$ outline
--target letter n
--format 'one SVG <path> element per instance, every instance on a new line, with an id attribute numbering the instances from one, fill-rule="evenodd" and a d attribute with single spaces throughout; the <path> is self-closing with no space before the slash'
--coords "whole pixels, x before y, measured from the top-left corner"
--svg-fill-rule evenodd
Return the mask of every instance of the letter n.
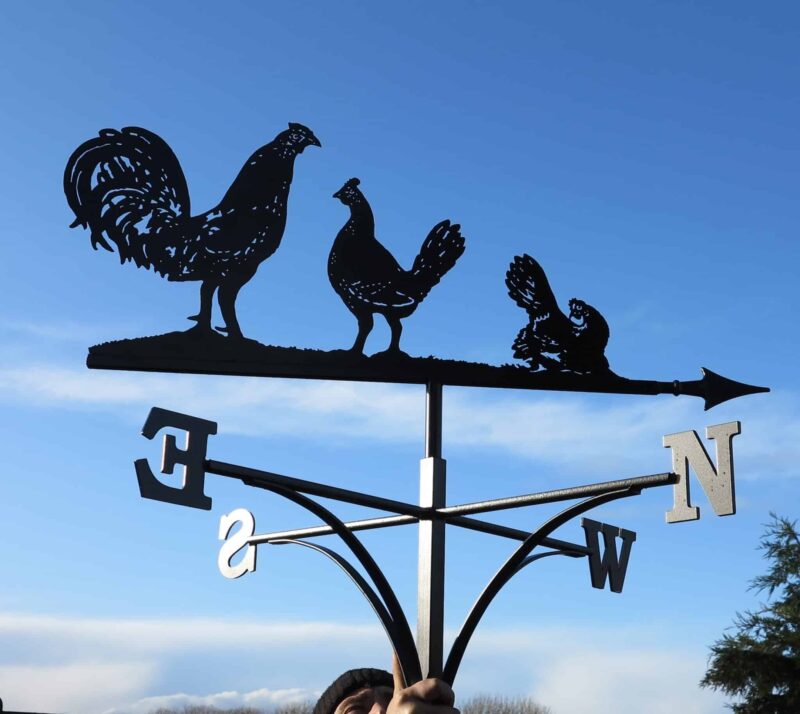
<path id="1" fill-rule="evenodd" d="M 591 583 L 594 588 L 603 589 L 607 579 L 612 592 L 621 593 L 622 591 L 632 545 L 636 538 L 635 532 L 589 519 L 583 518 L 580 523 L 585 532 L 590 571 Z M 617 552 L 616 537 L 622 538 L 622 546 L 619 556 Z M 601 556 L 599 538 L 600 531 L 603 535 L 604 547 Z"/>
<path id="2" fill-rule="evenodd" d="M 689 467 L 693 469 L 717 516 L 731 515 L 736 512 L 735 501 L 734 472 L 732 453 L 732 439 L 741 432 L 741 423 L 737 421 L 706 427 L 706 437 L 715 441 L 716 447 L 716 469 L 695 430 L 663 436 L 663 446 L 672 450 L 672 470 L 679 477 L 673 488 L 674 500 L 673 508 L 665 514 L 667 523 L 683 522 L 699 519 L 699 508 L 691 505 L 690 498 Z"/>

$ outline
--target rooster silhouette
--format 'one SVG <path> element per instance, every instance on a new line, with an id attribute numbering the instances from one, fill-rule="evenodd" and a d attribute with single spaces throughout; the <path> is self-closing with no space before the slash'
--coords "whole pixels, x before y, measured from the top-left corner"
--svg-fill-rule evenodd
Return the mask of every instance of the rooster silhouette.
<path id="1" fill-rule="evenodd" d="M 413 313 L 429 292 L 454 265 L 464 251 L 464 240 L 460 233 L 460 226 L 445 220 L 433 227 L 424 241 L 411 269 L 404 270 L 389 251 L 376 239 L 373 213 L 369 204 L 359 188 L 360 179 L 352 178 L 333 196 L 350 208 L 350 218 L 337 235 L 329 255 L 328 274 L 332 286 L 358 321 L 358 334 L 350 351 L 362 354 L 368 336 L 374 325 L 374 313 L 383 314 L 391 330 L 391 342 L 385 354 L 405 354 L 398 348 L 402 331 L 401 320 Z"/>
<path id="2" fill-rule="evenodd" d="M 188 318 L 197 322 L 194 331 L 211 332 L 212 299 L 216 291 L 225 326 L 216 329 L 235 339 L 243 337 L 234 309 L 239 290 L 253 277 L 260 263 L 270 257 L 280 245 L 286 223 L 287 205 L 295 158 L 308 146 L 322 145 L 309 128 L 294 123 L 251 155 L 216 208 L 192 217 L 189 196 L 183 171 L 173 151 L 159 136 L 143 128 L 104 129 L 76 149 L 66 165 L 63 188 L 76 220 L 69 227 L 91 228 L 91 244 L 113 252 L 112 242 L 116 247 L 121 263 L 133 261 L 137 267 L 151 268 L 171 281 L 201 281 L 199 314 Z"/>
<path id="3" fill-rule="evenodd" d="M 609 365 L 604 353 L 610 334 L 608 324 L 598 310 L 582 301 L 574 298 L 569 301 L 570 313 L 568 317 L 560 310 L 546 276 L 539 263 L 529 255 L 515 256 L 506 274 L 506 284 L 511 298 L 529 314 L 529 322 L 518 334 L 513 344 L 514 357 L 527 361 L 533 370 L 540 369 L 561 370 L 584 374 L 608 371 Z"/>

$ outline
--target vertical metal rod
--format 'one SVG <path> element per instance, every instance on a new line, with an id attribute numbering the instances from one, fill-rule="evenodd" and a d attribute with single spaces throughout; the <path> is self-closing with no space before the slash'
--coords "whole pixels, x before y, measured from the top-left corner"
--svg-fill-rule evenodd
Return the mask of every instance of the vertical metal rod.
<path id="1" fill-rule="evenodd" d="M 425 456 L 429 458 L 442 458 L 442 412 L 443 388 L 441 383 L 429 382 L 426 387 Z"/>
<path id="2" fill-rule="evenodd" d="M 445 521 L 421 518 L 419 524 L 418 595 L 417 646 L 423 677 L 440 676 L 443 670 L 444 589 L 445 563 Z M 426 386 L 425 458 L 420 463 L 420 506 L 427 508 L 441 508 L 446 506 L 446 463 L 442 456 L 442 383 L 430 382 Z"/>

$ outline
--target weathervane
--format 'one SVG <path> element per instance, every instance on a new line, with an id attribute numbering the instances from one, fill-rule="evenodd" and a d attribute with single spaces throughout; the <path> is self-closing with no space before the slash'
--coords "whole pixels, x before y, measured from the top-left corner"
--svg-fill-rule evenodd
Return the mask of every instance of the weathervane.
<path id="1" fill-rule="evenodd" d="M 403 323 L 459 260 L 466 247 L 459 225 L 445 219 L 431 228 L 409 270 L 403 269 L 375 235 L 375 218 L 357 179 L 351 178 L 333 196 L 349 208 L 350 216 L 336 236 L 328 257 L 328 276 L 333 289 L 358 322 L 353 346 L 331 351 L 264 345 L 243 335 L 234 311 L 238 292 L 278 248 L 283 237 L 295 159 L 308 146 L 321 146 L 312 130 L 295 122 L 251 155 L 217 206 L 193 217 L 184 175 L 173 152 L 160 137 L 142 128 L 106 129 L 80 146 L 69 159 L 64 176 L 65 193 L 76 218 L 72 225 L 90 229 L 92 246 L 117 251 L 120 261 L 152 269 L 171 281 L 200 281 L 200 308 L 192 328 L 163 335 L 120 340 L 90 347 L 87 363 L 90 368 L 422 384 L 426 387 L 425 454 L 420 467 L 420 503 L 412 504 L 207 458 L 208 440 L 218 430 L 215 422 L 154 407 L 145 421 L 142 434 L 150 440 L 166 427 L 186 432 L 185 447 L 179 448 L 174 434 L 165 434 L 161 472 L 168 475 L 182 465 L 181 486 L 158 480 L 145 458 L 134 462 L 140 491 L 145 498 L 209 511 L 213 502 L 205 492 L 205 475 L 215 474 L 275 493 L 305 508 L 325 525 L 257 535 L 253 514 L 241 507 L 221 518 L 219 564 L 222 574 L 233 579 L 255 570 L 260 544 L 295 544 L 314 549 L 337 563 L 366 597 L 387 633 L 408 684 L 430 675 L 453 682 L 473 632 L 497 593 L 516 573 L 543 556 L 587 557 L 592 587 L 621 592 L 636 533 L 582 517 L 583 543 L 554 539 L 555 530 L 599 505 L 655 487 L 672 485 L 674 503 L 665 516 L 670 524 L 699 518 L 699 509 L 689 499 L 690 466 L 718 516 L 735 513 L 732 440 L 742 430 L 738 421 L 706 428 L 706 436 L 717 445 L 713 462 L 694 430 L 665 436 L 662 443 L 672 451 L 672 471 L 461 505 L 446 505 L 446 462 L 442 457 L 443 385 L 650 395 L 666 393 L 702 397 L 706 410 L 728 399 L 770 390 L 736 382 L 703 368 L 700 381 L 633 380 L 614 374 L 604 353 L 611 333 L 601 312 L 581 299 L 570 298 L 568 316 L 561 311 L 541 265 L 527 253 L 513 258 L 504 281 L 510 297 L 529 317 L 512 343 L 512 355 L 522 362 L 497 365 L 408 355 L 399 348 Z M 443 639 L 446 526 L 462 527 L 518 542 L 517 547 L 475 601 L 445 661 Z M 355 532 L 414 523 L 419 527 L 418 601 L 416 639 L 391 586 Z M 565 501 L 578 501 L 530 532 L 475 518 L 476 514 Z M 310 495 L 383 510 L 392 515 L 345 523 Z M 392 331 L 388 349 L 367 358 L 363 351 L 376 314 L 382 315 Z M 363 570 L 357 569 L 349 559 L 313 539 L 336 534 Z M 215 293 L 225 325 L 211 329 L 212 301 Z"/>

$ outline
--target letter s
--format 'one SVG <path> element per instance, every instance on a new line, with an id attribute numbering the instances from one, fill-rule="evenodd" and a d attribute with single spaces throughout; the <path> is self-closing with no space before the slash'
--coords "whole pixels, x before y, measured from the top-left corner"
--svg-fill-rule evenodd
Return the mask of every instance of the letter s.
<path id="1" fill-rule="evenodd" d="M 230 579 L 236 579 L 248 572 L 256 571 L 256 552 L 257 546 L 249 544 L 248 540 L 255 533 L 255 522 L 253 514 L 244 508 L 238 508 L 220 518 L 219 539 L 225 541 L 220 549 L 218 557 L 218 567 L 223 576 Z M 247 548 L 243 558 L 235 565 L 231 564 L 231 559 L 243 548 Z M 231 531 L 237 522 L 241 523 L 241 526 L 232 537 L 228 538 Z"/>

